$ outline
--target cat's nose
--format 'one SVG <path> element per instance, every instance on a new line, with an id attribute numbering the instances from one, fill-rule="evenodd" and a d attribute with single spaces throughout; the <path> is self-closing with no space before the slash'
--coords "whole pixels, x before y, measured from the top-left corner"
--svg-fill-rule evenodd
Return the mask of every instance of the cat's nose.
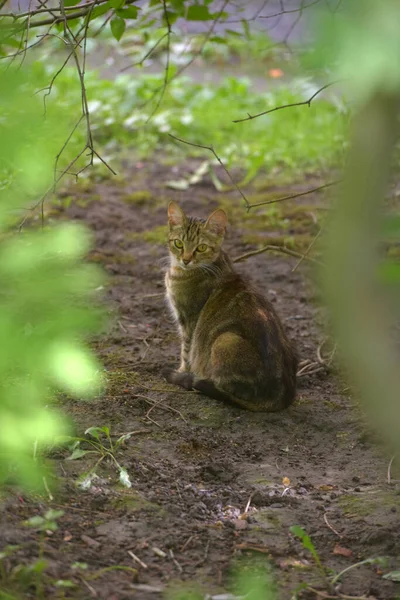
<path id="1" fill-rule="evenodd" d="M 189 258 L 187 259 L 183 258 L 182 261 L 185 265 L 188 265 L 191 261 L 191 259 Z"/>

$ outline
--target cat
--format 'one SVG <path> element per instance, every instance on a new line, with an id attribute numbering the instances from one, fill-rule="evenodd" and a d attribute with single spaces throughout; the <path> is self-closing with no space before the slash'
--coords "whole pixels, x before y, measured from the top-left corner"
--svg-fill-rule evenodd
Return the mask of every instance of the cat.
<path id="1" fill-rule="evenodd" d="M 197 390 L 212 398 L 233 404 L 252 411 L 277 411 L 288 407 L 295 399 L 296 387 L 297 355 L 293 346 L 286 336 L 281 323 L 270 302 L 252 288 L 245 278 L 236 272 L 228 256 L 221 247 L 223 242 L 228 222 L 225 212 L 219 208 L 205 220 L 187 216 L 177 203 L 171 201 L 168 207 L 170 267 L 165 276 L 166 298 L 177 324 L 181 338 L 181 362 L 178 370 L 165 369 L 163 374 L 167 381 L 191 390 Z"/>

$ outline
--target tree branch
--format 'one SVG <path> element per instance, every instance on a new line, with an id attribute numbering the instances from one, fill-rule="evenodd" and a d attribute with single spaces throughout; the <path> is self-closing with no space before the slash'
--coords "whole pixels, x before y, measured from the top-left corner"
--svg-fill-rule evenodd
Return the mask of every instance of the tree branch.
<path id="1" fill-rule="evenodd" d="M 227 175 L 232 183 L 243 199 L 245 203 L 247 209 L 249 209 L 250 205 L 247 198 L 242 191 L 235 182 L 232 177 L 228 170 L 225 166 L 222 161 L 217 154 L 212 146 L 207 146 L 194 143 L 186 141 L 171 134 L 167 134 L 172 138 L 182 143 L 195 147 L 207 150 L 211 152 L 224 170 Z"/>
<path id="2" fill-rule="evenodd" d="M 338 81 L 334 81 L 325 85 L 318 90 L 307 100 L 299 102 L 284 105 L 276 107 L 260 113 L 253 115 L 247 114 L 249 115 L 245 118 L 232 121 L 235 123 L 239 123 L 257 118 L 276 111 L 291 107 L 307 105 L 309 108 L 313 99 L 323 91 L 334 84 L 338 83 Z"/>
<path id="3" fill-rule="evenodd" d="M 260 202 L 253 204 L 249 204 L 247 207 L 248 210 L 260 206 L 272 204 L 279 202 L 281 202 L 303 196 L 316 192 L 331 186 L 339 184 L 342 180 L 338 180 L 308 190 L 304 192 L 297 193 L 290 195 L 271 200 Z"/>
<path id="4" fill-rule="evenodd" d="M 304 260 L 304 259 L 314 263 L 320 266 L 323 266 L 323 263 L 313 258 L 282 246 L 274 245 L 268 245 L 257 250 L 251 251 L 233 259 L 233 263 L 241 262 L 253 256 L 269 251 L 280 252 L 299 259 Z"/>
<path id="5" fill-rule="evenodd" d="M 170 61 L 170 49 L 171 27 L 166 2 L 166 0 L 162 0 L 163 4 L 163 13 L 167 28 L 167 33 L 166 31 L 167 39 L 166 62 L 164 74 L 164 80 L 159 98 L 153 110 L 147 119 L 145 124 L 147 124 L 158 110 L 165 94 L 166 88 L 168 84 L 169 71 Z"/>
<path id="6" fill-rule="evenodd" d="M 259 15 L 258 18 L 263 19 L 268 19 L 278 17 L 285 14 L 298 13 L 302 13 L 302 11 L 309 7 L 310 7 L 320 2 L 322 0 L 315 0 L 306 5 L 303 5 L 296 9 L 293 9 L 287 10 L 283 8 L 280 12 L 274 14 L 268 15 Z M 303 0 L 303 4 L 304 4 L 304 0 Z"/>
<path id="7" fill-rule="evenodd" d="M 47 12 L 50 13 L 55 11 L 60 12 L 61 15 L 37 21 L 30 22 L 30 28 L 38 27 L 60 23 L 85 16 L 89 14 L 93 8 L 94 5 L 104 5 L 109 0 L 95 0 L 84 5 L 84 8 L 75 12 L 65 12 L 64 17 L 61 9 L 49 9 Z M 40 12 L 46 12 L 43 8 L 36 11 L 32 11 L 31 13 L 23 13 L 19 15 L 12 14 L 4 15 L 0 15 L 1 17 L 5 16 L 9 16 L 16 20 L 20 19 L 29 15 L 34 16 Z M 137 0 L 126 0 L 125 5 L 133 4 Z M 76 9 L 76 7 L 65 7 L 65 11 L 71 10 L 71 8 Z M 26 21 L 22 24 L 21 29 L 26 28 Z"/>

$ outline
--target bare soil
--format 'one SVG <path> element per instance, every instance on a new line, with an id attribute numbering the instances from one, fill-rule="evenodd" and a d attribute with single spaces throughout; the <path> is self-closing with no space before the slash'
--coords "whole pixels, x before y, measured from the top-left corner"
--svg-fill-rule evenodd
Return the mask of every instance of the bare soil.
<path id="1" fill-rule="evenodd" d="M 95 242 L 89 259 L 103 265 L 109 275 L 105 290 L 112 319 L 108 331 L 93 343 L 104 364 L 109 384 L 105 395 L 91 402 L 62 400 L 62 408 L 80 437 L 89 426 L 110 426 L 113 439 L 126 432 L 135 432 L 117 453 L 117 461 L 127 468 L 133 486 L 129 490 L 119 485 L 117 469 L 104 461 L 97 471 L 99 477 L 86 492 L 75 485 L 78 478 L 96 463 L 90 454 L 77 461 L 66 460 L 68 452 L 53 448 L 48 462 L 59 475 L 59 483 L 49 474 L 47 480 L 53 495 L 27 496 L 11 488 L 0 506 L 0 548 L 15 543 L 20 547 L 4 564 L 9 575 L 8 588 L 16 589 L 10 573 L 16 564 L 32 564 L 39 556 L 40 534 L 22 524 L 25 519 L 42 514 L 50 507 L 64 510 L 57 531 L 46 533 L 42 550 L 46 562 L 43 598 L 123 600 L 133 598 L 140 600 L 174 597 L 174 589 L 198 589 L 201 598 L 234 590 L 234 573 L 241 567 L 271 567 L 279 599 L 345 598 L 352 596 L 388 600 L 400 597 L 400 585 L 383 579 L 382 574 L 399 569 L 400 533 L 398 525 L 400 484 L 386 479 L 390 457 L 371 431 L 347 384 L 334 368 L 318 364 L 310 375 L 299 376 L 297 401 L 289 410 L 276 414 L 253 414 L 168 385 L 159 375 L 163 367 L 178 365 L 179 342 L 163 298 L 163 259 L 166 255 L 163 228 L 168 200 L 176 198 L 189 213 L 202 216 L 221 205 L 228 211 L 233 225 L 225 245 L 234 257 L 255 248 L 257 242 L 290 243 L 290 238 L 303 250 L 319 228 L 315 218 L 325 197 L 313 195 L 259 210 L 247 217 L 235 191 L 218 193 L 208 180 L 179 193 L 165 187 L 166 180 L 177 179 L 194 168 L 191 162 L 174 169 L 154 163 L 135 165 L 116 181 L 100 181 L 71 188 L 72 203 L 64 197 L 48 218 L 81 220 L 94 232 Z M 277 253 L 265 253 L 237 264 L 275 304 L 290 336 L 296 341 L 301 359 L 318 363 L 317 352 L 324 339 L 325 311 L 320 306 L 309 264 L 304 261 L 293 273 L 297 259 Z M 337 573 L 367 558 L 388 557 L 387 565 L 364 564 L 346 572 L 331 588 L 310 554 L 290 531 L 292 525 L 301 525 L 312 539 L 324 568 Z M 315 179 L 279 189 L 270 181 L 256 183 L 248 194 L 257 194 L 257 200 L 311 187 Z M 40 597 L 29 585 L 16 598 Z M 75 587 L 59 587 L 57 580 L 70 581 Z M 333 345 L 324 345 L 320 353 L 326 357 Z M 391 468 L 392 481 L 396 476 L 396 459 Z M 75 562 L 86 563 L 87 569 L 76 567 Z"/>

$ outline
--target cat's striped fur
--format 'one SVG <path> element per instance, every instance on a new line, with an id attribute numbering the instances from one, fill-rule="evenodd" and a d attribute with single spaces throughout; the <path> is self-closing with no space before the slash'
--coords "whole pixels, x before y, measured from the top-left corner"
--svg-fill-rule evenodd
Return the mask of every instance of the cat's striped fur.
<path id="1" fill-rule="evenodd" d="M 167 380 L 189 389 L 195 389 L 213 398 L 233 403 L 253 411 L 277 411 L 289 406 L 295 398 L 297 358 L 294 348 L 286 336 L 279 319 L 270 303 L 249 284 L 242 276 L 235 272 L 227 254 L 221 248 L 227 224 L 227 216 L 220 209 L 211 214 L 207 221 L 187 216 L 177 204 L 173 202 L 168 206 L 170 266 L 165 279 L 167 300 L 176 319 L 181 337 L 181 364 L 177 371 L 168 370 L 164 373 Z"/>

